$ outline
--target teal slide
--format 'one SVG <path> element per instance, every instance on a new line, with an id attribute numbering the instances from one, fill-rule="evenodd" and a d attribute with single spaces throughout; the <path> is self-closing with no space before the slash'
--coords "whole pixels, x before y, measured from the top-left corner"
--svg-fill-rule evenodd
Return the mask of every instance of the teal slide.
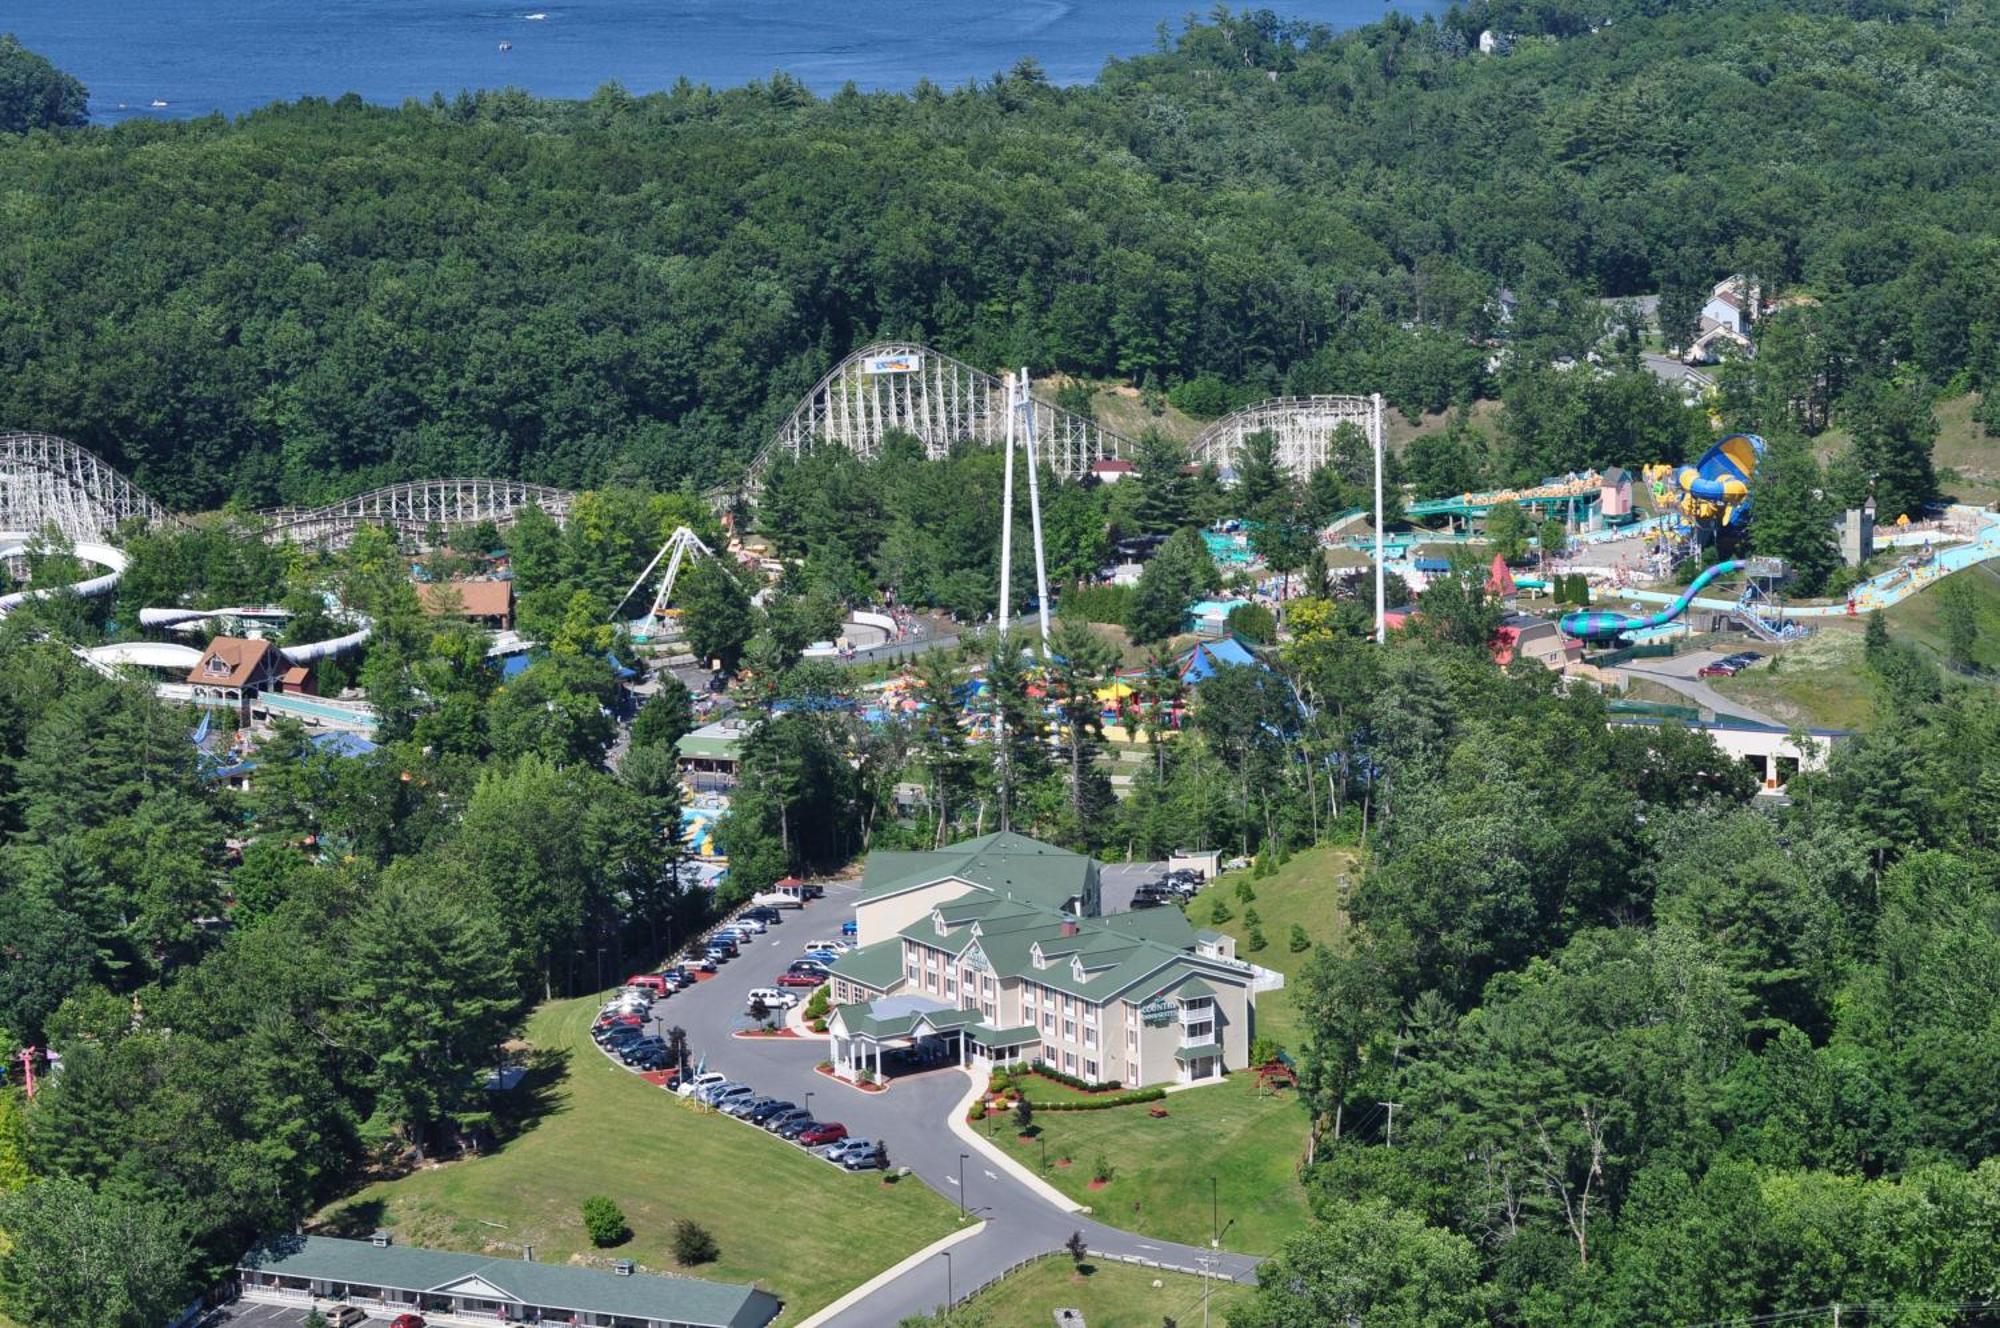
<path id="1" fill-rule="evenodd" d="M 1679 617 L 1704 588 L 1720 577 L 1740 571 L 1746 566 L 1745 560 L 1734 559 L 1721 562 L 1702 572 L 1684 592 L 1658 613 L 1646 616 L 1632 616 L 1605 611 L 1580 611 L 1564 615 L 1559 621 L 1559 630 L 1573 639 L 1595 642 L 1609 641 L 1629 632 L 1659 627 Z"/>

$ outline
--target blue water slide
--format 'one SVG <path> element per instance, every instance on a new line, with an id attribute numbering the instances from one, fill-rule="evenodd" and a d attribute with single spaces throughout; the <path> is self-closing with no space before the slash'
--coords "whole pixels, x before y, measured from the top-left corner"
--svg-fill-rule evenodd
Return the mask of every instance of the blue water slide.
<path id="1" fill-rule="evenodd" d="M 1745 561 L 1731 558 L 1703 571 L 1686 590 L 1660 611 L 1651 615 L 1635 616 L 1606 611 L 1580 611 L 1564 615 L 1559 621 L 1559 630 L 1573 639 L 1595 642 L 1609 641 L 1627 633 L 1663 626 L 1681 616 L 1704 588 L 1717 579 L 1745 569 Z"/>

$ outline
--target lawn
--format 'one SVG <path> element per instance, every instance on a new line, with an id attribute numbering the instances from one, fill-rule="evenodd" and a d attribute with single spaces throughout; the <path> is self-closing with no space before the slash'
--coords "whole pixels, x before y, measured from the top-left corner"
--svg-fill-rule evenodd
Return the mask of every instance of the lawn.
<path id="1" fill-rule="evenodd" d="M 1002 1279 L 967 1302 L 968 1307 L 983 1315 L 983 1328 L 1050 1328 L 1056 1308 L 1076 1308 L 1090 1328 L 1156 1328 L 1168 1317 L 1188 1326 L 1202 1323 L 1203 1279 L 1112 1262 L 1086 1261 L 1080 1274 L 1067 1256 L 1055 1256 L 1028 1266 Z M 1224 1324 L 1228 1308 L 1249 1301 L 1255 1290 L 1223 1280 L 1208 1283 L 1209 1309 L 1214 1324 Z"/>
<path id="2" fill-rule="evenodd" d="M 1865 728 L 1875 716 L 1871 681 L 1862 662 L 1863 621 L 1823 618 L 1805 640 L 1773 651 L 1776 667 L 1757 667 L 1735 677 L 1711 680 L 1718 691 L 1783 722 L 1842 728 Z M 1973 587 L 1980 632 L 1974 656 L 1986 670 L 2000 669 L 2000 568 L 1987 563 L 1953 575 Z M 1935 659 L 1943 660 L 1944 647 L 1936 584 L 1885 611 L 1892 637 L 1915 643 Z"/>
<path id="3" fill-rule="evenodd" d="M 548 1109 L 490 1156 L 439 1166 L 369 1187 L 321 1215 L 324 1222 L 343 1233 L 387 1225 L 407 1244 L 476 1251 L 534 1245 L 537 1259 L 556 1263 L 589 1251 L 578 1210 L 584 1197 L 602 1193 L 620 1204 L 634 1233 L 630 1242 L 602 1255 L 634 1258 L 645 1270 L 692 1273 L 720 1281 L 755 1282 L 785 1299 L 782 1323 L 793 1323 L 955 1227 L 953 1206 L 911 1178 L 890 1186 L 874 1175 L 843 1175 L 790 1145 L 692 1107 L 604 1060 L 586 1036 L 595 998 L 544 1006 L 529 1022 L 527 1039 L 556 1062 L 540 1087 Z M 678 1219 L 698 1220 L 716 1236 L 721 1258 L 695 1269 L 680 1269 L 670 1255 L 672 1228 Z"/>
<path id="4" fill-rule="evenodd" d="M 1185 911 L 1196 928 L 1213 927 L 1236 938 L 1238 957 L 1287 975 L 1287 989 L 1261 996 L 1257 1008 L 1257 1032 L 1272 1037 L 1295 1054 L 1300 1042 L 1294 990 L 1289 983 L 1311 953 L 1290 950 L 1290 932 L 1294 924 L 1301 926 L 1311 944 L 1339 944 L 1346 924 L 1341 905 L 1347 884 L 1356 874 L 1354 850 L 1336 847 L 1319 847 L 1301 852 L 1262 880 L 1252 880 L 1248 870 L 1225 874 L 1191 900 Z M 1267 943 L 1263 950 L 1251 951 L 1246 910 L 1254 910 Z M 1214 905 L 1220 899 L 1230 915 L 1223 922 L 1213 922 Z M 1247 882 L 1255 898 L 1246 902 L 1238 895 L 1239 884 Z"/>
<path id="5" fill-rule="evenodd" d="M 1144 1104 L 1095 1111 L 1041 1112 L 1033 1118 L 1037 1137 L 1023 1143 L 1009 1120 L 990 1120 L 978 1126 L 1027 1166 L 1040 1172 L 1046 1143 L 1047 1179 L 1110 1225 L 1183 1243 L 1207 1244 L 1215 1214 L 1223 1225 L 1223 1248 L 1268 1254 L 1307 1220 L 1306 1201 L 1295 1170 L 1306 1143 L 1306 1114 L 1292 1093 L 1260 1094 L 1252 1076 L 1238 1071 L 1222 1083 L 1171 1094 L 1160 1104 L 1170 1115 L 1154 1119 Z M 1113 1178 L 1103 1189 L 1088 1188 L 1099 1157 L 1110 1164 Z M 1211 1204 L 1211 1176 L 1216 1182 L 1214 1208 Z"/>

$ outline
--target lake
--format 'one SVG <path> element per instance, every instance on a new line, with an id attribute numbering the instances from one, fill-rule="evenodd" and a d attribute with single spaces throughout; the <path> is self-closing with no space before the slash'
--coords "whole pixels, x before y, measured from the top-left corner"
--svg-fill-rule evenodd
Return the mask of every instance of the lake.
<path id="1" fill-rule="evenodd" d="M 866 90 L 907 89 L 925 76 L 947 87 L 999 73 L 1030 55 L 1059 83 L 1088 81 L 1109 58 L 1153 50 L 1159 24 L 1208 7 L 1175 0 L 922 0 L 872 7 L 799 0 L 494 0 L 7 0 L 0 25 L 86 83 L 96 120 L 243 112 L 278 100 L 353 92 L 380 104 L 471 88 L 515 86 L 549 97 L 583 98 L 611 79 L 638 93 L 666 88 L 681 76 L 718 86 L 738 85 L 782 69 L 824 95 L 851 81 Z M 1343 29 L 1376 20 L 1389 11 L 1382 0 L 1270 0 L 1263 8 Z M 1403 12 L 1441 11 L 1443 0 L 1404 1 Z"/>

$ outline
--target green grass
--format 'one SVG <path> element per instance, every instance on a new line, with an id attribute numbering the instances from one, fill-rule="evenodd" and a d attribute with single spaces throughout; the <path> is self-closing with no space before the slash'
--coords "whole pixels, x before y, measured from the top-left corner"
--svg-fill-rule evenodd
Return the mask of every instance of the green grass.
<path id="1" fill-rule="evenodd" d="M 1185 1325 L 1199 1325 L 1204 1286 L 1202 1278 L 1108 1262 L 1086 1261 L 1080 1274 L 1067 1256 L 1054 1256 L 1012 1273 L 968 1301 L 968 1307 L 980 1315 L 984 1328 L 1050 1328 L 1056 1308 L 1072 1308 L 1081 1312 L 1089 1328 L 1156 1328 L 1168 1316 Z M 1221 1325 L 1230 1307 L 1243 1304 L 1255 1294 L 1252 1288 L 1222 1281 L 1208 1283 L 1209 1309 L 1213 1324 Z"/>
<path id="2" fill-rule="evenodd" d="M 1283 991 L 1263 994 L 1257 1005 L 1257 1032 L 1274 1038 L 1295 1053 L 1299 1044 L 1299 1022 L 1291 979 L 1311 953 L 1289 950 L 1290 927 L 1301 924 L 1313 945 L 1341 943 L 1346 922 L 1342 908 L 1346 880 L 1355 874 L 1355 853 L 1348 848 L 1320 847 L 1301 852 L 1267 878 L 1249 881 L 1257 897 L 1247 904 L 1236 895 L 1237 882 L 1250 878 L 1247 870 L 1225 874 L 1189 902 L 1186 915 L 1197 928 L 1212 926 L 1236 938 L 1238 957 L 1285 974 L 1289 983 Z M 1254 907 L 1267 945 L 1262 951 L 1251 951 L 1244 912 Z M 1232 916 L 1227 922 L 1212 923 L 1213 900 L 1224 899 Z"/>
<path id="3" fill-rule="evenodd" d="M 781 1141 L 693 1107 L 605 1061 L 586 1036 L 595 998 L 543 1006 L 528 1023 L 527 1039 L 556 1062 L 539 1088 L 549 1108 L 502 1148 L 485 1157 L 451 1163 L 368 1187 L 321 1215 L 336 1230 L 392 1226 L 406 1244 L 475 1251 L 533 1243 L 539 1260 L 559 1262 L 584 1254 L 633 1258 L 650 1271 L 691 1272 L 714 1280 L 757 1283 L 786 1301 L 780 1324 L 795 1322 L 955 1227 L 953 1206 L 912 1178 L 887 1186 L 876 1175 L 844 1175 Z M 593 1252 L 582 1230 L 579 1205 L 592 1194 L 607 1194 L 623 1208 L 635 1236 L 615 1251 Z M 679 1269 L 670 1253 L 673 1224 L 684 1217 L 705 1224 L 720 1245 L 720 1260 L 694 1269 Z"/>
<path id="4" fill-rule="evenodd" d="M 1220 1211 L 1225 1249 L 1268 1254 L 1308 1219 L 1305 1195 L 1295 1170 L 1306 1144 L 1306 1114 L 1293 1093 L 1261 1094 L 1250 1074 L 1239 1072 L 1220 1083 L 1169 1095 L 1163 1102 L 1089 1111 L 1037 1113 L 1034 1123 L 1037 1137 L 1023 1142 L 1008 1120 L 989 1121 L 978 1126 L 1031 1170 L 1041 1171 L 1046 1140 L 1047 1180 L 1109 1224 L 1151 1236 L 1200 1246 L 1210 1239 L 1212 1211 Z M 1100 1157 L 1112 1166 L 1112 1179 L 1100 1190 L 1088 1185 Z M 1149 1115 L 1149 1104 L 1169 1111 L 1164 1119 Z M 1215 1209 L 1211 1210 L 1211 1176 L 1217 1181 Z"/>
<path id="5" fill-rule="evenodd" d="M 1758 667 L 1732 678 L 1709 680 L 1725 695 L 1785 723 L 1844 728 L 1865 728 L 1876 715 L 1872 684 L 1862 660 L 1863 619 L 1821 619 L 1807 639 L 1772 651 L 1778 667 Z M 1892 637 L 1912 642 L 1941 662 L 1945 652 L 1936 584 L 1885 611 Z M 1973 588 L 1980 633 L 1974 655 L 1986 670 L 2000 670 L 2000 568 L 1985 564 L 1953 575 Z"/>

